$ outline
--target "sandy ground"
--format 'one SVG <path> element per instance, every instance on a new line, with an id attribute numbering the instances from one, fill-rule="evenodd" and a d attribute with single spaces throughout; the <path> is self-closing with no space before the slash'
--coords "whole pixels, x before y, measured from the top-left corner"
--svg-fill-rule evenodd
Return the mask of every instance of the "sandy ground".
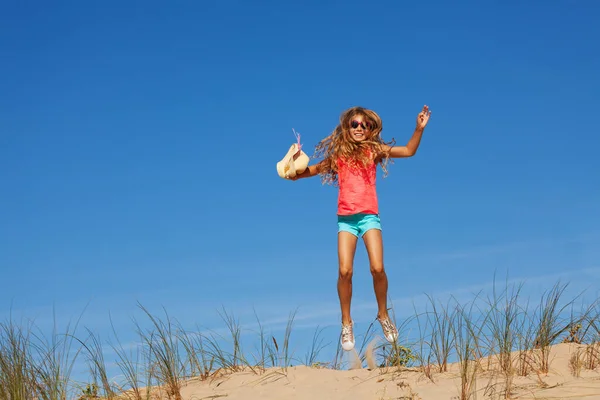
<path id="1" fill-rule="evenodd" d="M 181 391 L 182 398 L 197 400 L 208 399 L 239 400 L 278 399 L 305 399 L 309 400 L 328 399 L 379 399 L 383 400 L 412 399 L 461 399 L 461 376 L 458 364 L 450 364 L 447 372 L 442 373 L 434 372 L 431 380 L 418 368 L 405 368 L 336 370 L 299 366 L 282 369 L 269 369 L 262 373 L 242 372 L 218 374 L 207 380 L 194 379 L 187 381 Z M 600 367 L 590 370 L 582 367 L 577 374 L 573 368 L 573 357 L 579 347 L 584 350 L 584 346 L 573 344 L 560 344 L 550 348 L 550 371 L 546 374 L 530 373 L 526 376 L 514 376 L 510 385 L 510 393 L 506 396 L 506 377 L 498 372 L 494 359 L 486 359 L 476 374 L 471 399 L 501 399 L 505 398 L 520 399 L 600 399 Z"/>

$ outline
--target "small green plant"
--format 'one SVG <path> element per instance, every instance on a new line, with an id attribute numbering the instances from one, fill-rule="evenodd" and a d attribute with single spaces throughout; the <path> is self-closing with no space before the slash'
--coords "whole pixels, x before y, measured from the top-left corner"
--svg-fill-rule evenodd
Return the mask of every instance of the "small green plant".
<path id="1" fill-rule="evenodd" d="M 90 383 L 92 384 L 87 384 L 85 388 L 82 389 L 82 393 L 78 398 L 78 400 L 84 400 L 99 399 L 99 388 L 97 384 L 95 383 Z"/>
<path id="2" fill-rule="evenodd" d="M 394 343 L 388 346 L 383 346 L 382 350 L 383 354 L 383 361 L 380 365 L 380 368 L 391 367 L 405 367 L 410 365 L 418 359 L 418 358 L 411 349 L 405 346 L 400 345 L 396 343 Z M 389 352 L 385 350 L 390 347 Z"/>

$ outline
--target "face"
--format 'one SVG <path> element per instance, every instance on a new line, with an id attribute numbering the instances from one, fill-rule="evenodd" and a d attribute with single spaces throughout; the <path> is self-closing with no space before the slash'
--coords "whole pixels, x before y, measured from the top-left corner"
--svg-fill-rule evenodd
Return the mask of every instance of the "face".
<path id="1" fill-rule="evenodd" d="M 363 141 L 367 139 L 371 131 L 371 124 L 368 119 L 363 116 L 359 114 L 354 116 L 350 120 L 350 135 L 352 139 L 358 142 Z"/>

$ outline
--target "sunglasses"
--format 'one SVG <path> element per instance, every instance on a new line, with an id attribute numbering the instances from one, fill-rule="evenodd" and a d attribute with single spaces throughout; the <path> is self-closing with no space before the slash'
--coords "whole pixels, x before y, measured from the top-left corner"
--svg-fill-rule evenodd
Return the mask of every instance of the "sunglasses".
<path id="1" fill-rule="evenodd" d="M 354 120 L 350 124 L 353 129 L 359 128 L 357 127 L 360 126 L 364 129 L 366 130 L 370 130 L 372 126 L 370 122 L 366 121 L 361 122 Z"/>

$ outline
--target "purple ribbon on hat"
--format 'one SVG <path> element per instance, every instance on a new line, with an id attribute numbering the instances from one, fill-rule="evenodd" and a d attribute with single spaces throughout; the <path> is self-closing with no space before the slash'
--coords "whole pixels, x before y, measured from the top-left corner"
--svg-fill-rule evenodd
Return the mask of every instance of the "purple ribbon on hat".
<path id="1" fill-rule="evenodd" d="M 295 131 L 294 128 L 292 128 L 293 132 L 297 139 L 298 149 L 298 151 L 300 151 L 302 147 L 302 144 L 300 142 L 300 134 Z"/>

